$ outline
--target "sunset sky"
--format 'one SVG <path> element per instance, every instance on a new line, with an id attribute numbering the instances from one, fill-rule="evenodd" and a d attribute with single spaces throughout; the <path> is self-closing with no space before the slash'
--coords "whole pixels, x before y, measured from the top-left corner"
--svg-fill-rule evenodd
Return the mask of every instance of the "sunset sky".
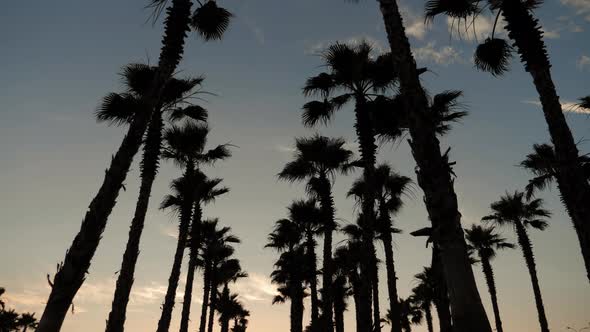
<path id="1" fill-rule="evenodd" d="M 35 311 L 40 316 L 49 291 L 46 274 L 55 274 L 56 267 L 78 231 L 83 214 L 99 186 L 111 156 L 119 144 L 126 129 L 97 124 L 92 116 L 103 94 L 121 89 L 118 70 L 129 62 L 157 62 L 162 25 L 150 23 L 146 0 L 60 1 L 31 0 L 3 2 L 0 13 L 0 284 L 7 289 L 8 305 L 22 311 Z M 211 144 L 231 143 L 237 146 L 231 159 L 205 171 L 212 176 L 222 177 L 232 191 L 204 210 L 207 217 L 217 217 L 243 240 L 236 253 L 251 276 L 234 287 L 252 314 L 248 331 L 261 332 L 288 331 L 289 305 L 270 305 L 275 290 L 268 277 L 277 254 L 263 247 L 275 220 L 285 217 L 287 204 L 305 194 L 302 185 L 279 182 L 275 175 L 291 157 L 294 137 L 319 133 L 344 137 L 355 148 L 352 109 L 341 110 L 329 126 L 305 130 L 300 121 L 300 108 L 306 100 L 300 92 L 306 78 L 323 70 L 317 54 L 331 42 L 369 40 L 378 51 L 389 49 L 376 1 L 312 0 L 224 0 L 223 4 L 236 15 L 223 42 L 202 43 L 194 34 L 189 39 L 184 61 L 180 65 L 180 75 L 206 75 L 204 89 L 215 94 L 202 103 L 210 112 Z M 531 79 L 515 57 L 511 72 L 499 79 L 473 69 L 471 57 L 475 44 L 473 35 L 449 34 L 450 23 L 442 17 L 425 27 L 422 12 L 424 1 L 401 0 L 416 61 L 431 70 L 422 76 L 424 86 L 433 94 L 450 88 L 465 91 L 463 102 L 471 114 L 443 140 L 443 147 L 452 146 L 451 157 L 457 161 L 455 183 L 465 227 L 489 213 L 489 205 L 507 191 L 522 189 L 530 175 L 516 166 L 535 144 L 549 141 L 546 126 Z M 541 194 L 554 214 L 548 230 L 531 232 L 550 329 L 565 332 L 566 326 L 583 327 L 590 321 L 590 294 L 577 239 L 554 189 Z M 590 151 L 590 116 L 571 106 L 578 98 L 590 94 L 590 0 L 548 0 L 538 13 L 545 30 L 555 80 L 571 127 L 583 153 Z M 164 164 L 154 185 L 126 327 L 127 331 L 148 331 L 156 329 L 174 251 L 176 218 L 156 208 L 168 189 L 168 182 L 181 173 L 173 164 Z M 110 220 L 86 282 L 74 300 L 76 312 L 67 316 L 63 332 L 103 332 L 138 190 L 138 165 L 134 164 Z M 501 252 L 494 262 L 501 311 L 506 331 L 521 332 L 539 331 L 530 280 L 519 250 Z M 419 188 L 396 219 L 396 226 L 406 231 L 395 238 L 400 295 L 406 297 L 415 283 L 412 277 L 430 262 L 430 250 L 422 239 L 412 238 L 408 233 L 429 224 Z M 378 160 L 390 162 L 399 172 L 414 178 L 414 162 L 404 139 L 396 144 L 382 144 Z M 355 176 L 337 178 L 334 190 L 340 223 L 354 222 L 355 204 L 344 196 Z M 489 296 L 479 265 L 473 268 L 490 321 L 492 314 Z M 490 33 L 493 19 L 483 16 L 475 22 L 478 40 Z M 201 293 L 197 291 L 194 298 L 191 331 L 197 327 Z M 177 330 L 181 308 L 177 304 L 171 331 Z M 353 331 L 352 303 L 348 313 L 347 331 Z M 503 235 L 514 241 L 512 229 L 503 229 Z M 385 286 L 383 282 L 382 312 L 386 311 Z M 178 297 L 185 287 L 181 281 Z M 203 287 L 199 278 L 195 289 Z M 427 331 L 424 325 L 414 331 Z"/>

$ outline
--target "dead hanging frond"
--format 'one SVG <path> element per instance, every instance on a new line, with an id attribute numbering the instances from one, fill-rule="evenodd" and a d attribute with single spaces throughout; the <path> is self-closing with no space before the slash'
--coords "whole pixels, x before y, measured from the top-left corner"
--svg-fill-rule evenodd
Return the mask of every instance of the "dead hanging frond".
<path id="1" fill-rule="evenodd" d="M 496 38 L 488 38 L 478 46 L 474 55 L 474 63 L 476 68 L 482 71 L 488 72 L 495 76 L 500 76 L 509 70 L 509 65 L 513 50 L 512 46 L 504 39 Z"/>

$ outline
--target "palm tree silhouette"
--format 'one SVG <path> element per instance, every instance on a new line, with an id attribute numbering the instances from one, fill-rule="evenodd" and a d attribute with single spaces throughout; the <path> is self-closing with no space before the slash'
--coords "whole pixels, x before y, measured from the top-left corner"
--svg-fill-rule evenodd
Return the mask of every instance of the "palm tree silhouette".
<path id="1" fill-rule="evenodd" d="M 483 272 L 491 298 L 497 332 L 503 332 L 502 323 L 499 310 L 496 287 L 493 270 L 490 262 L 495 258 L 497 250 L 511 248 L 512 250 L 515 246 L 511 243 L 507 242 L 507 240 L 496 233 L 494 227 L 485 227 L 478 225 L 472 225 L 471 229 L 466 229 L 466 237 L 470 250 L 477 254 L 481 263 Z"/>
<path id="2" fill-rule="evenodd" d="M 441 258 L 444 276 L 448 284 L 455 331 L 464 332 L 473 331 L 492 332 L 480 297 L 468 256 L 463 232 L 460 221 L 461 215 L 458 209 L 457 197 L 454 189 L 453 172 L 449 164 L 448 153 L 442 154 L 437 136 L 437 125 L 430 114 L 428 97 L 420 82 L 419 76 L 421 72 L 417 67 L 405 30 L 401 14 L 396 0 L 379 0 L 380 7 L 392 55 L 395 71 L 398 76 L 404 109 L 411 110 L 407 112 L 407 124 L 411 138 L 410 145 L 416 164 L 418 183 L 424 192 L 424 200 L 438 243 L 441 248 Z"/>
<path id="3" fill-rule="evenodd" d="M 143 112 L 137 113 L 112 160 L 97 194 L 92 200 L 80 228 L 62 263 L 58 265 L 58 270 L 52 281 L 52 289 L 37 330 L 41 332 L 58 332 L 74 297 L 84 281 L 106 225 L 109 216 L 114 206 L 133 159 L 139 148 L 153 112 L 161 101 L 164 86 L 174 73 L 184 53 L 184 41 L 190 26 L 192 1 L 188 0 L 172 0 L 172 4 L 167 10 L 162 41 L 162 47 L 157 67 L 157 72 L 152 81 L 146 97 L 142 99 Z M 196 10 L 192 20 L 193 27 L 208 39 L 219 38 L 227 26 L 231 14 L 215 5 L 215 2 L 210 0 Z M 170 319 L 165 316 L 157 331 L 164 332 L 168 331 Z M 168 0 L 150 0 L 160 13 Z M 210 24 L 213 22 L 221 22 L 221 24 Z"/>
<path id="4" fill-rule="evenodd" d="M 22 332 L 26 332 L 29 328 L 34 329 L 38 328 L 38 323 L 34 313 L 22 313 L 18 319 L 18 324 L 21 329 L 22 327 Z"/>
<path id="5" fill-rule="evenodd" d="M 396 81 L 392 66 L 390 54 L 384 54 L 376 57 L 372 57 L 373 49 L 365 40 L 356 45 L 349 45 L 338 43 L 329 46 L 322 56 L 328 71 L 308 79 L 303 91 L 306 96 L 319 96 L 324 100 L 307 102 L 304 106 L 303 123 L 307 126 L 313 126 L 321 122 L 326 123 L 333 117 L 334 113 L 350 102 L 354 102 L 355 128 L 359 145 L 360 159 L 359 163 L 363 168 L 367 186 L 363 202 L 361 203 L 363 216 L 367 218 L 364 243 L 367 247 L 365 251 L 370 254 L 374 252 L 371 234 L 375 217 L 374 212 L 373 179 L 376 160 L 377 146 L 375 140 L 375 131 L 373 121 L 372 110 L 379 93 L 386 91 L 393 87 Z M 372 323 L 370 310 L 371 302 L 370 284 L 361 285 L 361 300 L 364 301 L 361 324 L 367 331 L 372 329 Z M 371 268 L 374 264 L 375 258 L 369 256 L 363 263 L 364 268 L 362 273 L 368 277 L 376 273 Z M 332 317 L 327 317 L 325 331 L 333 331 Z M 331 300 L 323 301 L 325 309 L 332 307 Z M 375 320 L 379 309 L 375 308 Z M 378 320 L 375 325 L 380 330 Z M 376 277 L 372 276 L 366 280 L 371 280 Z M 324 285 L 325 290 L 329 293 L 329 289 Z"/>
<path id="6" fill-rule="evenodd" d="M 392 312 L 388 310 L 386 317 L 386 322 L 391 325 L 395 321 L 401 322 L 401 327 L 404 332 L 411 332 L 412 330 L 411 326 L 421 324 L 424 318 L 423 315 L 423 311 L 416 305 L 414 300 L 411 297 L 406 299 L 401 298 L 398 300 L 400 309 L 400 317 L 395 319 L 394 320 Z"/>
<path id="7" fill-rule="evenodd" d="M 346 174 L 351 167 L 352 152 L 344 148 L 345 142 L 342 138 L 332 138 L 316 135 L 309 138 L 296 138 L 296 150 L 294 154 L 294 160 L 288 163 L 278 175 L 280 179 L 292 182 L 299 181 L 307 181 L 307 191 L 318 199 L 322 213 L 324 236 L 322 284 L 323 288 L 322 299 L 322 308 L 325 331 L 333 330 L 333 315 L 331 295 L 331 285 L 333 276 L 332 253 L 332 238 L 333 232 L 336 227 L 334 202 L 332 192 L 332 180 L 336 174 Z"/>
<path id="8" fill-rule="evenodd" d="M 171 188 L 175 193 L 165 197 L 161 205 L 161 209 L 173 208 L 178 211 L 179 219 L 179 227 L 178 240 L 163 306 L 159 324 L 163 328 L 168 329 L 169 327 L 179 280 L 183 255 L 186 245 L 194 209 L 198 185 L 205 182 L 206 176 L 198 169 L 202 165 L 211 164 L 218 160 L 227 159 L 231 154 L 227 145 L 220 145 L 210 150 L 206 150 L 207 140 L 209 129 L 206 125 L 200 125 L 188 122 L 181 126 L 173 125 L 164 132 L 164 140 L 167 144 L 162 152 L 163 159 L 171 160 L 183 168 L 183 175 L 172 183 Z"/>
<path id="9" fill-rule="evenodd" d="M 477 16 L 485 10 L 480 5 L 488 6 L 492 12 L 496 11 L 496 22 L 491 36 L 478 46 L 474 58 L 476 67 L 497 76 L 508 70 L 509 60 L 514 50 L 518 53 L 526 71 L 530 73 L 535 87 L 539 95 L 558 163 L 557 181 L 563 198 L 567 205 L 576 228 L 586 266 L 587 276 L 590 282 L 590 216 L 590 209 L 587 203 L 590 199 L 590 186 L 582 168 L 578 163 L 579 153 L 573 136 L 564 116 L 561 104 L 550 71 L 551 65 L 543 37 L 543 30 L 533 12 L 543 1 L 518 1 L 494 0 L 478 1 L 464 0 L 456 1 L 450 6 L 448 1 L 430 0 L 426 6 L 426 15 L 430 18 L 442 13 L 457 19 L 471 20 L 470 16 Z M 514 46 L 507 41 L 495 36 L 496 25 L 501 15 L 506 23 L 505 28 Z"/>
<path id="10" fill-rule="evenodd" d="M 230 321 L 235 320 L 237 326 L 239 323 L 239 321 L 243 316 L 246 310 L 244 308 L 243 304 L 239 301 L 238 296 L 240 295 L 231 293 L 228 287 L 224 287 L 224 288 L 221 294 L 217 305 L 217 309 L 220 315 L 219 319 L 219 323 L 221 327 L 221 332 L 229 332 Z"/>
<path id="11" fill-rule="evenodd" d="M 482 221 L 491 223 L 500 226 L 512 226 L 516 233 L 519 245 L 522 251 L 530 276 L 541 328 L 541 332 L 548 332 L 549 330 L 537 274 L 535 259 L 532 249 L 532 244 L 527 231 L 528 227 L 543 231 L 549 225 L 546 219 L 551 215 L 550 211 L 543 209 L 543 199 L 526 200 L 524 193 L 518 191 L 513 194 L 507 193 L 498 201 L 491 204 L 493 214 L 483 217 Z"/>
<path id="12" fill-rule="evenodd" d="M 337 279 L 341 279 L 345 277 L 351 291 L 355 305 L 356 331 L 358 332 L 362 331 L 360 328 L 360 323 L 359 319 L 360 313 L 359 287 L 361 282 L 365 282 L 361 279 L 360 272 L 360 266 L 363 256 L 361 253 L 361 244 L 357 239 L 348 237 L 346 244 L 339 247 L 334 251 L 334 264 L 336 268 L 335 273 Z M 337 303 L 341 301 L 335 297 L 334 305 L 335 309 L 336 327 L 336 332 L 342 332 L 344 329 L 343 313 L 340 306 L 337 311 Z"/>
<path id="13" fill-rule="evenodd" d="M 423 271 L 414 276 L 418 283 L 412 290 L 412 294 L 409 299 L 414 303 L 419 310 L 423 311 L 425 320 L 427 324 L 428 331 L 433 332 L 433 318 L 431 308 L 436 296 L 437 281 L 430 267 L 424 267 Z"/>
<path id="14" fill-rule="evenodd" d="M 134 215 L 130 227 L 129 236 L 117 282 L 111 310 L 107 322 L 106 331 L 122 331 L 125 322 L 126 310 L 134 278 L 134 272 L 139 253 L 140 240 L 143 229 L 151 191 L 158 169 L 162 143 L 163 113 L 167 114 L 170 120 L 176 121 L 184 118 L 193 119 L 200 122 L 206 121 L 207 113 L 205 109 L 199 106 L 191 104 L 187 100 L 202 83 L 203 78 L 196 78 L 180 79 L 172 78 L 166 83 L 162 96 L 162 100 L 153 114 L 147 130 L 140 168 L 140 174 L 141 182 Z M 141 101 L 156 73 L 156 68 L 141 64 L 127 65 L 123 73 L 128 92 L 123 94 L 113 93 L 106 96 L 99 110 L 96 115 L 98 120 L 118 124 L 129 123 L 134 118 L 134 114 L 141 111 Z"/>
<path id="15" fill-rule="evenodd" d="M 189 261 L 181 317 L 180 332 L 187 332 L 189 323 L 195 270 L 197 269 L 199 259 L 198 257 L 201 244 L 202 209 L 203 205 L 213 202 L 219 196 L 229 192 L 229 189 L 225 187 L 218 187 L 221 183 L 223 179 L 209 179 L 201 176 L 193 188 L 194 201 L 193 206 L 193 212 L 190 229 L 187 241 L 187 245 L 189 252 Z"/>
<path id="16" fill-rule="evenodd" d="M 402 207 L 401 195 L 407 193 L 412 181 L 407 177 L 398 174 L 387 164 L 377 165 L 375 172 L 375 194 L 378 214 L 375 228 L 377 236 L 383 243 L 386 260 L 387 280 L 390 310 L 393 317 L 399 317 L 399 307 L 397 301 L 398 297 L 397 286 L 397 279 L 395 268 L 393 250 L 393 241 L 392 234 L 401 232 L 400 230 L 393 227 L 393 222 L 391 216 L 396 214 Z M 349 194 L 358 197 L 362 197 L 366 183 L 362 177 L 354 182 Z M 401 330 L 399 322 L 394 319 L 391 323 L 393 332 Z"/>
<path id="17" fill-rule="evenodd" d="M 580 98 L 579 107 L 581 107 L 587 110 L 590 110 L 590 95 L 588 96 L 587 96 Z"/>

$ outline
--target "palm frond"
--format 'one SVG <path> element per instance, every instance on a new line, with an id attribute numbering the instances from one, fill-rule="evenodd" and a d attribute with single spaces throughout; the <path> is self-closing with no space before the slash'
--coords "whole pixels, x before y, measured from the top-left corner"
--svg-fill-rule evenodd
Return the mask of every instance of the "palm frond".
<path id="1" fill-rule="evenodd" d="M 465 19 L 471 16 L 475 15 L 479 13 L 479 9 L 477 5 L 478 1 L 468 0 L 428 0 L 425 5 L 425 14 L 426 20 L 432 20 L 436 15 L 444 14 L 452 18 L 459 19 Z"/>
<path id="2" fill-rule="evenodd" d="M 196 105 L 192 105 L 182 108 L 176 108 L 171 111 L 169 115 L 170 121 L 175 122 L 181 120 L 185 118 L 189 118 L 195 121 L 202 122 L 206 122 L 208 118 L 208 113 L 206 109 L 200 106 Z"/>
<path id="3" fill-rule="evenodd" d="M 583 108 L 590 110 L 590 96 L 586 96 L 579 99 L 580 103 L 578 105 Z"/>
<path id="4" fill-rule="evenodd" d="M 336 109 L 333 104 L 327 100 L 321 101 L 312 101 L 308 102 L 302 107 L 303 111 L 302 116 L 302 123 L 307 127 L 312 127 L 319 123 L 327 124 L 331 119 Z"/>
<path id="5" fill-rule="evenodd" d="M 146 109 L 142 109 L 141 105 L 142 105 L 141 101 L 132 95 L 127 93 L 110 93 L 104 97 L 95 114 L 95 116 L 98 122 L 107 122 L 111 125 L 120 125 L 129 124 L 137 113 L 141 111 L 149 111 Z"/>
<path id="6" fill-rule="evenodd" d="M 205 41 L 214 40 L 220 40 L 227 29 L 228 29 L 230 21 L 233 16 L 228 10 L 217 5 L 216 1 L 209 0 L 195 10 L 191 20 L 191 25 L 202 37 Z"/>
<path id="7" fill-rule="evenodd" d="M 495 76 L 500 76 L 509 70 L 509 62 L 513 52 L 513 48 L 506 40 L 498 38 L 487 38 L 484 42 L 477 47 L 474 57 L 474 63 L 476 68 L 483 71 L 488 72 Z"/>
<path id="8" fill-rule="evenodd" d="M 305 97 L 314 96 L 320 96 L 323 98 L 327 98 L 335 87 L 335 83 L 332 76 L 327 73 L 320 73 L 319 75 L 312 77 L 308 78 L 303 89 L 303 93 Z"/>

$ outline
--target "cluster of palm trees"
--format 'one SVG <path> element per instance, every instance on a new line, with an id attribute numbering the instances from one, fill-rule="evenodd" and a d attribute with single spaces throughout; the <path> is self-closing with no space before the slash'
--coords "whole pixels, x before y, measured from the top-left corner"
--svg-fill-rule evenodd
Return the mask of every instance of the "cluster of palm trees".
<path id="1" fill-rule="evenodd" d="M 2 287 L 0 287 L 0 332 L 25 332 L 31 329 L 33 330 L 37 328 L 38 323 L 34 313 L 18 313 L 13 309 L 7 309 L 6 304 L 1 297 L 5 294 L 5 289 Z"/>
<path id="2" fill-rule="evenodd" d="M 389 321 L 393 332 L 407 331 L 424 319 L 432 331 L 432 304 L 436 309 L 442 331 L 492 331 L 473 275 L 472 264 L 480 261 L 492 300 L 497 331 L 503 331 L 491 261 L 497 249 L 513 247 L 490 226 L 476 226 L 464 231 L 454 186 L 455 174 L 449 148 L 442 150 L 440 140 L 466 113 L 459 102 L 461 91 L 451 90 L 430 96 L 421 84 L 420 75 L 427 71 L 416 64 L 396 0 L 378 0 L 391 52 L 379 54 L 366 41 L 353 45 L 334 43 L 323 52 L 326 71 L 308 79 L 303 89 L 304 96 L 318 98 L 303 105 L 303 125 L 310 127 L 329 123 L 337 111 L 349 107 L 354 111 L 354 129 L 358 146 L 358 158 L 346 148 L 345 140 L 318 135 L 296 139 L 295 157 L 278 175 L 283 181 L 304 182 L 308 197 L 295 201 L 288 209 L 288 218 L 277 221 L 267 245 L 280 253 L 271 279 L 279 286 L 275 302 L 291 301 L 291 331 L 303 331 L 304 298 L 311 296 L 311 331 L 344 331 L 343 315 L 350 295 L 355 303 L 356 331 L 381 331 L 383 321 Z M 157 332 L 169 332 L 185 251 L 189 257 L 180 332 L 189 330 L 192 290 L 197 269 L 203 269 L 203 302 L 199 332 L 212 332 L 216 312 L 222 330 L 242 331 L 246 329 L 249 314 L 229 285 L 246 276 L 234 254 L 237 238 L 216 220 L 203 218 L 203 207 L 228 191 L 220 179 L 207 177 L 203 169 L 231 156 L 230 144 L 208 149 L 208 111 L 193 103 L 195 94 L 202 93 L 203 77 L 177 78 L 174 74 L 184 54 L 185 39 L 192 30 L 205 41 L 221 39 L 233 15 L 214 0 L 149 0 L 155 18 L 165 15 L 161 50 L 157 65 L 131 64 L 123 68 L 124 91 L 106 95 L 96 114 L 98 120 L 129 127 L 108 168 L 99 190 L 91 202 L 78 232 L 53 278 L 47 278 L 52 288 L 37 329 L 42 332 L 58 332 L 75 296 L 85 280 L 93 258 L 136 153 L 142 148 L 140 189 L 105 331 L 123 332 L 150 195 L 161 160 L 172 161 L 183 173 L 169 185 L 172 193 L 164 198 L 160 208 L 174 210 L 178 216 L 178 239 Z M 552 144 L 534 145 L 534 151 L 520 165 L 535 174 L 524 191 L 507 194 L 491 206 L 493 214 L 482 219 L 487 223 L 513 226 L 531 278 L 542 332 L 549 330 L 541 295 L 528 228 L 545 229 L 549 213 L 533 195 L 555 181 L 577 235 L 590 281 L 590 159 L 579 152 L 565 118 L 551 74 L 551 66 L 543 38 L 543 31 L 533 12 L 543 1 L 513 0 L 427 0 L 425 9 L 427 21 L 442 13 L 461 24 L 488 10 L 505 21 L 508 40 L 497 37 L 495 25 L 491 36 L 478 46 L 474 57 L 476 67 L 498 76 L 507 70 L 511 54 L 517 51 L 538 92 Z M 432 246 L 432 264 L 415 277 L 419 281 L 409 297 L 403 300 L 398 293 L 393 244 L 394 218 L 402 205 L 402 196 L 412 194 L 413 182 L 388 165 L 377 163 L 378 143 L 396 140 L 407 136 L 416 165 L 416 184 L 422 191 L 431 226 L 411 233 L 416 236 L 427 236 Z M 348 193 L 360 206 L 355 224 L 338 225 L 332 187 L 337 178 L 359 169 L 361 174 Z M 379 262 L 375 241 L 383 243 L 387 280 L 388 310 L 384 316 L 379 309 Z M 338 230 L 346 236 L 345 243 L 334 248 L 333 237 Z M 589 108 L 590 97 L 583 97 L 579 106 Z M 317 239 L 323 237 L 321 254 L 317 254 Z"/>

